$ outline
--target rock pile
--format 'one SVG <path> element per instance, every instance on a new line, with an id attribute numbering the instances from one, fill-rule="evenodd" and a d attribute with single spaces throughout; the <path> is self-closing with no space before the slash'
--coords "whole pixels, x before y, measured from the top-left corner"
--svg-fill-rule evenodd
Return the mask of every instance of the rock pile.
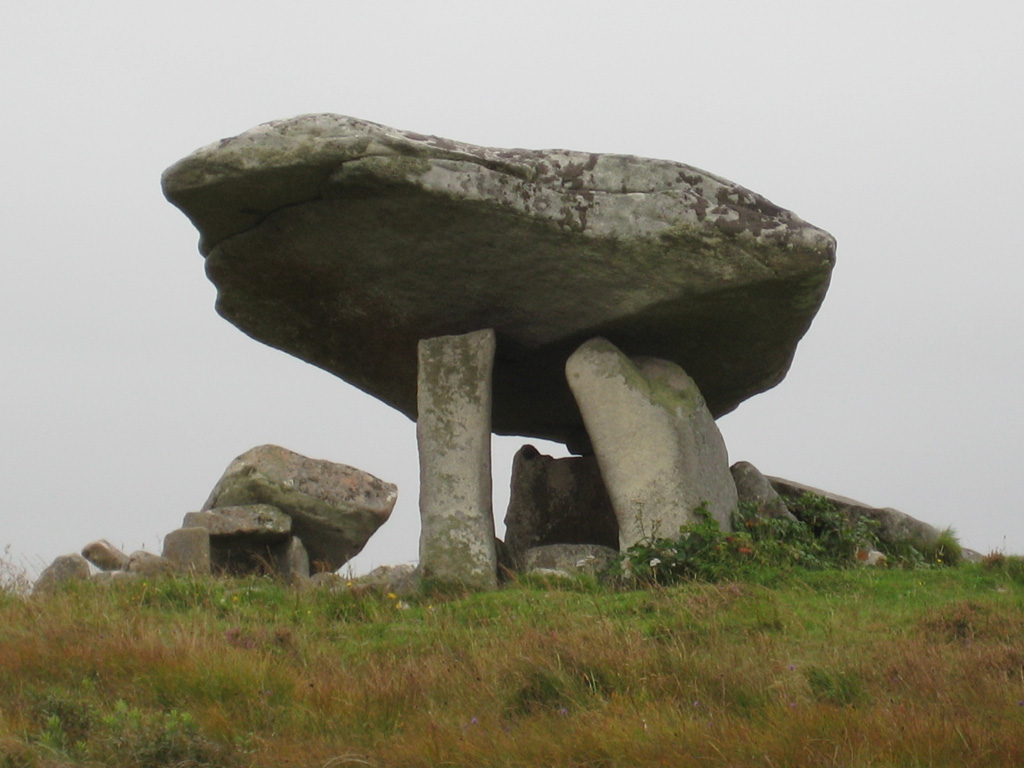
<path id="1" fill-rule="evenodd" d="M 162 555 L 141 551 L 127 554 L 103 539 L 84 546 L 81 554 L 61 556 L 42 572 L 33 591 L 46 593 L 64 581 L 89 578 L 111 578 L 176 573 L 243 575 L 248 573 L 271 574 L 289 581 L 309 579 L 312 571 L 334 571 L 363 549 L 370 536 L 388 519 L 397 499 L 397 487 L 364 472 L 345 465 L 307 458 L 278 446 L 266 445 L 249 450 L 231 462 L 200 511 L 185 514 L 182 527 L 165 535 Z"/>
<path id="2" fill-rule="evenodd" d="M 334 571 L 361 551 L 372 534 L 389 518 L 397 499 L 397 487 L 350 466 L 305 457 L 277 446 L 265 445 L 250 450 L 235 459 L 227 468 L 201 509 L 202 513 L 220 513 L 220 525 L 232 526 L 231 520 L 240 519 L 238 512 L 225 516 L 221 509 L 259 505 L 269 505 L 288 518 L 288 523 L 264 509 L 249 512 L 250 524 L 263 529 L 261 542 L 253 542 L 258 549 L 280 533 L 282 542 L 289 536 L 300 540 L 316 570 Z M 221 541 L 240 540 L 250 536 L 240 529 L 214 533 L 211 538 Z M 213 521 L 211 517 L 196 516 L 192 521 Z M 285 532 L 281 529 L 290 523 L 290 530 Z"/>

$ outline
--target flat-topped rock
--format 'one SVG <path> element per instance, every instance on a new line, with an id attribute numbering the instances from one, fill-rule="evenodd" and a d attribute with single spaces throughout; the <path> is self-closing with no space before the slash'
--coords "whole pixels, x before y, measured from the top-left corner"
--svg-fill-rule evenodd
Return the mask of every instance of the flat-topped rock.
<path id="1" fill-rule="evenodd" d="M 164 172 L 164 192 L 198 227 L 208 275 L 218 288 L 217 311 L 247 334 L 327 370 L 415 418 L 418 340 L 494 328 L 496 335 L 493 430 L 585 444 L 580 417 L 563 377 L 564 360 L 586 339 L 602 335 L 630 356 L 652 356 L 677 363 L 695 380 L 715 417 L 780 382 L 826 291 L 834 258 L 834 238 L 742 186 L 681 163 L 620 155 L 557 150 L 491 149 L 410 132 L 338 115 L 307 115 L 263 125 L 199 150 Z"/>

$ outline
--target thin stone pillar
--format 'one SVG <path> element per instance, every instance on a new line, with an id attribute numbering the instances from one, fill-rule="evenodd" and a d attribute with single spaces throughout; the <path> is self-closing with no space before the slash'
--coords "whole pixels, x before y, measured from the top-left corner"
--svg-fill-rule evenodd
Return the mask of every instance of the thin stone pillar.
<path id="1" fill-rule="evenodd" d="M 495 346 L 495 332 L 489 329 L 462 335 L 431 338 L 419 341 L 417 434 L 420 468 L 420 574 L 425 583 L 457 584 L 474 589 L 489 589 L 497 585 L 497 561 L 492 504 L 491 446 L 492 375 Z"/>

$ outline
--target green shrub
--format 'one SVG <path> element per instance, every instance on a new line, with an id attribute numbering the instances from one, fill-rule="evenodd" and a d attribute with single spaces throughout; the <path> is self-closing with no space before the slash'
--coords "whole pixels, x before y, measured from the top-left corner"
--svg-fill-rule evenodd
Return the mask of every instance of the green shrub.
<path id="1" fill-rule="evenodd" d="M 739 505 L 732 518 L 732 532 L 723 531 L 703 504 L 694 511 L 695 523 L 682 526 L 676 538 L 650 538 L 636 544 L 624 554 L 615 570 L 615 575 L 628 581 L 664 585 L 686 580 L 716 581 L 725 578 L 750 578 L 761 580 L 774 571 L 798 567 L 812 569 L 846 567 L 856 562 L 856 554 L 861 548 L 878 546 L 874 522 L 866 518 L 848 519 L 826 498 L 810 494 L 786 501 L 797 519 L 762 516 L 756 504 L 744 503 Z"/>
<path id="2" fill-rule="evenodd" d="M 1001 573 L 1015 583 L 1024 584 L 1024 557 L 1008 555 L 1001 552 L 993 552 L 984 557 L 981 562 L 982 568 L 987 571 Z"/>
<path id="3" fill-rule="evenodd" d="M 117 701 L 113 711 L 102 719 L 104 732 L 97 745 L 108 755 L 117 755 L 120 765 L 136 768 L 200 768 L 231 765 L 230 756 L 218 745 L 203 736 L 191 714 L 174 709 L 163 712 L 146 712 L 121 701 Z"/>
<path id="4" fill-rule="evenodd" d="M 790 497 L 785 500 L 787 507 L 807 529 L 809 536 L 804 541 L 805 547 L 819 551 L 827 565 L 847 564 L 853 561 L 859 549 L 878 546 L 877 523 L 867 517 L 859 516 L 851 519 L 837 510 L 834 504 L 824 497 L 809 493 L 805 493 L 798 497 Z"/>
<path id="5" fill-rule="evenodd" d="M 917 568 L 938 566 L 943 567 L 956 567 L 962 562 L 962 548 L 953 529 L 945 528 L 934 542 L 924 543 L 917 539 L 904 539 L 893 542 L 882 542 L 878 547 L 887 557 L 890 564 L 906 567 Z"/>
<path id="6" fill-rule="evenodd" d="M 699 522 L 682 526 L 677 538 L 658 538 L 644 540 L 629 548 L 613 571 L 613 575 L 629 580 L 652 584 L 669 584 L 692 579 L 714 581 L 729 575 L 730 567 L 735 561 L 731 549 L 735 544 L 737 553 L 746 553 L 747 547 L 738 539 L 730 539 L 722 530 L 703 504 L 693 512 Z"/>

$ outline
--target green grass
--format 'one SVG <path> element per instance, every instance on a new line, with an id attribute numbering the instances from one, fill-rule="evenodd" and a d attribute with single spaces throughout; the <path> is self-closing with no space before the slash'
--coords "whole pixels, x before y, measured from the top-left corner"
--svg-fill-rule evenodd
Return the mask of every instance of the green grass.
<path id="1" fill-rule="evenodd" d="M 766 571 L 759 579 L 618 590 L 586 580 L 559 587 L 525 579 L 498 591 L 460 596 L 397 598 L 370 592 L 295 591 L 265 579 L 223 581 L 171 578 L 106 585 L 81 583 L 42 600 L 0 591 L 0 766 L 275 766 L 745 766 L 1003 766 L 1024 764 L 1024 568 L 1018 558 L 999 557 L 955 568 Z"/>

